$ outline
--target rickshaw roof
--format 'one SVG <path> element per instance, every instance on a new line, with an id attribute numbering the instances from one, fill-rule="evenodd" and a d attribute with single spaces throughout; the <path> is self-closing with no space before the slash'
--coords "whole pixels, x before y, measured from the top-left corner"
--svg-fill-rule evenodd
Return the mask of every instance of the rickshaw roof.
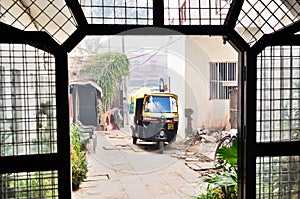
<path id="1" fill-rule="evenodd" d="M 168 96 L 177 98 L 177 95 L 173 93 L 167 92 L 149 92 L 147 93 L 141 94 L 136 96 L 136 98 L 144 98 L 146 96 Z"/>

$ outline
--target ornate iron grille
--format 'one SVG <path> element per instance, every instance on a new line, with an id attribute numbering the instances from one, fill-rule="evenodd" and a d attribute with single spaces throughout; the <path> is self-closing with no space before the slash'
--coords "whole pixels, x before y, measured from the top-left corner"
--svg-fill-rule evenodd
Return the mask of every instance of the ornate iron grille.
<path id="1" fill-rule="evenodd" d="M 11 0 L 7 0 L 5 1 L 1 1 L 0 8 L 0 21 L 17 28 L 22 30 L 31 31 L 45 31 L 55 39 L 58 43 L 62 44 L 76 29 L 77 25 L 75 20 L 71 12 L 65 2 L 61 0 L 51 0 L 47 1 L 43 0 L 31 0 L 27 1 Z"/>
<path id="2" fill-rule="evenodd" d="M 109 0 L 79 0 L 81 6 L 87 20 L 91 24 L 119 24 L 142 25 L 153 25 L 153 0 L 123 0 L 119 1 Z"/>
<path id="3" fill-rule="evenodd" d="M 164 4 L 165 20 L 164 24 L 167 25 L 223 25 L 226 17 L 230 8 L 231 0 L 176 0 L 178 1 L 170 0 L 164 0 Z"/>
<path id="4" fill-rule="evenodd" d="M 297 1 L 274 0 L 258 1 L 245 0 L 235 28 L 236 31 L 243 37 L 245 41 L 251 45 L 261 38 L 264 34 L 268 34 L 274 32 L 287 26 L 299 20 L 299 2 Z"/>
<path id="5" fill-rule="evenodd" d="M 37 171 L 35 172 L 27 172 L 17 173 L 1 174 L 0 181 L 1 190 L 0 195 L 1 198 L 41 198 L 50 199 L 58 198 L 58 171 Z"/>
<path id="6" fill-rule="evenodd" d="M 1 106 L 0 121 L 0 156 L 15 156 L 24 155 L 56 153 L 57 149 L 56 99 L 55 82 L 55 60 L 52 55 L 43 51 L 27 45 L 15 44 L 1 44 L 0 49 L 0 101 Z"/>
<path id="7" fill-rule="evenodd" d="M 299 198 L 300 194 L 300 165 L 299 156 L 280 156 L 276 157 L 257 157 L 256 162 L 256 198 Z"/>
<path id="8" fill-rule="evenodd" d="M 285 28 L 289 33 L 299 31 L 299 24 L 295 23 L 299 18 L 299 2 L 292 0 L 259 0 L 255 1 L 223 0 L 199 0 L 177 1 L 165 0 L 163 5 L 158 1 L 148 1 L 126 0 L 122 1 L 104 0 L 21 0 L 2 0 L 0 6 L 0 21 L 21 30 L 46 31 L 62 46 L 51 46 L 53 52 L 61 52 L 60 47 L 67 51 L 71 50 L 85 35 L 98 34 L 112 34 L 114 26 L 89 26 L 93 24 L 121 24 L 130 26 L 115 26 L 123 30 L 132 29 L 132 25 L 154 25 L 168 27 L 184 34 L 215 34 L 223 34 L 225 39 L 234 43 L 236 48 L 246 53 L 244 58 L 249 61 L 247 52 L 251 51 L 251 47 L 265 34 L 269 34 Z M 260 198 L 299 198 L 299 152 L 298 148 L 299 134 L 299 109 L 298 82 L 299 52 L 298 47 L 283 46 L 268 48 L 259 55 L 257 71 L 250 75 L 247 70 L 247 90 L 242 92 L 247 94 L 247 98 L 253 99 L 253 104 L 247 100 L 246 107 L 250 117 L 243 120 L 245 115 L 241 114 L 241 127 L 246 123 L 246 132 L 256 132 L 246 134 L 246 151 L 240 157 L 246 159 L 246 164 L 240 162 L 240 169 L 246 168 L 247 178 L 239 181 L 245 184 L 247 193 L 242 193 L 241 198 L 253 194 Z M 56 155 L 56 108 L 55 99 L 63 100 L 65 90 L 50 93 L 36 92 L 32 95 L 29 84 L 36 84 L 32 90 L 41 91 L 55 81 L 55 75 L 45 76 L 41 69 L 54 62 L 50 54 L 47 62 L 41 54 L 48 54 L 35 48 L 36 55 L 31 54 L 28 45 L 4 45 L 1 52 L 0 79 L 0 138 L 1 146 L 0 157 L 11 162 L 23 160 L 21 155 L 27 155 L 27 161 L 38 156 L 43 160 L 49 157 L 55 157 L 60 163 L 68 160 L 69 147 L 63 148 Z M 69 184 L 68 180 L 69 174 L 69 164 L 58 164 L 64 169 L 52 164 L 50 168 L 43 164 L 33 168 L 25 167 L 26 173 L 16 173 L 9 170 L 15 168 L 0 164 L 6 174 L 1 174 L 1 194 L 12 194 L 9 187 L 4 180 L 11 174 L 13 181 L 22 183 L 25 175 L 35 179 L 44 179 L 41 175 L 33 177 L 36 170 L 61 170 L 59 178 L 60 195 L 66 192 L 67 197 L 59 196 L 65 198 L 70 197 L 68 190 Z M 61 67 L 56 79 L 64 86 L 64 68 L 67 67 L 62 54 L 57 60 Z M 284 150 L 283 156 L 279 149 L 273 150 L 272 146 L 292 146 L 293 151 Z M 226 20 L 228 26 L 219 26 L 220 32 L 213 31 L 216 27 L 205 26 L 205 32 L 200 25 L 223 25 Z M 0 196 L 4 198 L 24 193 L 16 182 L 16 193 L 12 195 Z M 49 130 L 45 121 L 52 113 L 52 122 Z M 51 41 L 34 40 L 35 45 L 43 44 L 47 45 Z M 254 92 L 250 92 L 252 83 L 257 83 L 257 89 L 253 88 Z M 56 190 L 56 174 L 50 178 L 55 179 L 52 183 Z M 77 25 L 72 15 L 76 17 L 80 28 L 76 31 Z M 8 27 L 1 26 L 4 30 L 2 35 L 7 39 L 5 32 Z M 65 109 L 58 111 L 58 116 L 62 116 Z M 244 72 L 242 59 L 240 75 Z M 35 69 L 28 68 L 34 61 Z M 35 196 L 33 192 L 27 189 L 31 197 Z M 29 72 L 36 74 L 32 80 Z M 255 147 L 269 150 L 265 151 L 259 151 Z M 237 22 L 235 13 L 240 13 Z M 191 28 L 184 25 L 199 25 Z M 64 136 L 61 140 L 68 140 L 68 136 Z M 239 35 L 251 46 L 246 45 Z M 21 165 L 15 165 L 19 172 Z M 6 56 L 7 51 L 11 52 L 11 56 Z M 270 45 L 262 42 L 257 45 Z M 54 110 L 50 115 L 47 109 Z M 251 61 L 247 69 L 253 66 Z M 37 79 L 43 75 L 46 79 Z M 61 155 L 66 155 L 61 159 L 57 159 Z M 229 9 L 232 2 L 234 9 Z M 46 100 L 54 98 L 51 103 Z M 42 153 L 53 153 L 46 156 Z M 21 40 L 15 39 L 13 43 Z M 67 5 L 72 9 L 72 14 Z M 56 193 L 51 197 L 57 197 Z M 230 17 L 226 18 L 228 12 Z M 268 37 L 273 38 L 275 34 Z"/>
<path id="9" fill-rule="evenodd" d="M 299 113 L 300 107 L 300 46 L 275 46 L 266 48 L 263 52 L 258 55 L 257 62 L 257 126 L 256 124 L 257 131 L 256 142 L 276 142 L 299 141 L 300 137 L 299 132 L 300 117 Z"/>

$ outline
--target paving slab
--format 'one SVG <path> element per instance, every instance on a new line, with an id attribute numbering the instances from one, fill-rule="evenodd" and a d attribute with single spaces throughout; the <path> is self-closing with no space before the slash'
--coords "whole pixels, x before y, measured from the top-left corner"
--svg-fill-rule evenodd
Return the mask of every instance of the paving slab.
<path id="1" fill-rule="evenodd" d="M 120 136 L 117 138 L 108 138 L 113 134 L 97 132 L 97 148 L 95 153 L 88 153 L 88 174 L 87 178 L 80 186 L 80 190 L 74 191 L 72 195 L 73 199 L 112 199 L 116 198 L 121 199 L 138 199 L 142 198 L 149 199 L 162 199 L 166 198 L 179 199 L 191 198 L 201 194 L 206 186 L 199 184 L 199 178 L 200 174 L 189 168 L 183 161 L 171 156 L 173 148 L 167 149 L 167 154 L 159 154 L 150 149 L 139 146 L 133 145 L 131 140 L 126 136 L 122 135 L 123 131 L 114 131 L 114 135 Z M 135 147 L 140 150 L 134 150 Z M 123 136 L 124 139 L 119 138 Z"/>
<path id="2" fill-rule="evenodd" d="M 216 167 L 214 162 L 194 162 L 188 163 L 187 161 L 186 165 L 192 169 L 196 171 L 199 171 L 211 169 L 215 169 Z"/>

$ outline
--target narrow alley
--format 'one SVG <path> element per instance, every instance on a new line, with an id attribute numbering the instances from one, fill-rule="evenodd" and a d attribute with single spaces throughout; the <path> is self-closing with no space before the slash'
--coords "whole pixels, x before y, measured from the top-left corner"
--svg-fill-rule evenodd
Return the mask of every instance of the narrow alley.
<path id="1" fill-rule="evenodd" d="M 198 196 L 206 190 L 206 185 L 199 183 L 201 175 L 197 172 L 190 168 L 179 158 L 174 154 L 178 154 L 181 146 L 174 143 L 166 148 L 163 154 L 158 154 L 152 146 L 148 145 L 134 145 L 129 134 L 130 129 L 124 128 L 120 130 L 106 131 L 97 131 L 97 143 L 96 152 L 88 152 L 88 167 L 89 171 L 86 180 L 80 186 L 79 190 L 73 192 L 73 199 L 114 199 L 128 199 L 145 198 L 149 199 L 153 198 L 157 199 L 170 198 L 174 199 L 191 198 Z"/>

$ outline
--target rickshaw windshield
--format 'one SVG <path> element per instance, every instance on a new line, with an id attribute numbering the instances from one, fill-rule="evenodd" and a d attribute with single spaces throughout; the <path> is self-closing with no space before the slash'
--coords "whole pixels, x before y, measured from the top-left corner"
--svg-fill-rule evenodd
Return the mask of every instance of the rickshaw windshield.
<path id="1" fill-rule="evenodd" d="M 146 99 L 146 101 L 144 109 L 145 112 L 162 113 L 177 113 L 178 111 L 177 106 L 177 102 L 175 98 L 171 96 L 147 96 Z"/>

